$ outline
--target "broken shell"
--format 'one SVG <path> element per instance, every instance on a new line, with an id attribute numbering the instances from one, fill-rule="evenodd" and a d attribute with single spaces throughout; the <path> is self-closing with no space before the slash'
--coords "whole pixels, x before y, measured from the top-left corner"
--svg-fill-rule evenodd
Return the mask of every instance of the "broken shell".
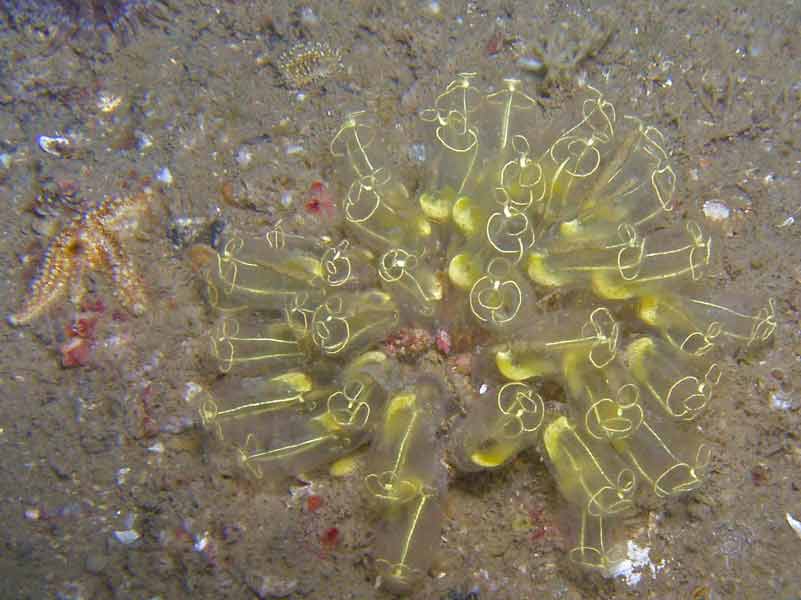
<path id="1" fill-rule="evenodd" d="M 51 155 L 61 158 L 69 156 L 72 151 L 72 141 L 66 137 L 60 136 L 51 137 L 49 136 L 41 135 L 37 138 L 37 142 L 41 150 Z"/>
<path id="2" fill-rule="evenodd" d="M 704 215 L 710 220 L 716 222 L 724 221 L 730 217 L 731 211 L 729 207 L 725 203 L 715 200 L 709 200 L 704 203 L 703 208 Z"/>
<path id="3" fill-rule="evenodd" d="M 801 521 L 796 519 L 788 512 L 786 515 L 786 519 L 791 528 L 795 531 L 799 538 L 801 538 Z"/>
<path id="4" fill-rule="evenodd" d="M 140 538 L 140 534 L 134 530 L 129 529 L 127 530 L 122 530 L 114 531 L 113 534 L 114 538 L 120 543 L 124 545 L 129 545 L 135 542 Z"/>

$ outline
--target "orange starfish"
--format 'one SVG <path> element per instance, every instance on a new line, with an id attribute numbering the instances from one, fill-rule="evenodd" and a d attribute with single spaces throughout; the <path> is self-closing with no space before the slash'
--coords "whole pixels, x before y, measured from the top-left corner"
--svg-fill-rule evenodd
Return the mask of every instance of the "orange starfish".
<path id="1" fill-rule="evenodd" d="M 12 325 L 24 325 L 39 316 L 68 293 L 73 303 L 79 303 L 86 291 L 85 276 L 86 271 L 100 271 L 110 276 L 114 286 L 115 295 L 124 306 L 137 315 L 144 313 L 146 300 L 142 280 L 125 252 L 119 237 L 121 231 L 131 225 L 148 205 L 152 193 L 148 190 L 133 196 L 117 198 L 107 197 L 96 207 L 79 215 L 48 244 L 37 274 L 30 284 L 30 290 L 20 311 L 7 318 Z"/>

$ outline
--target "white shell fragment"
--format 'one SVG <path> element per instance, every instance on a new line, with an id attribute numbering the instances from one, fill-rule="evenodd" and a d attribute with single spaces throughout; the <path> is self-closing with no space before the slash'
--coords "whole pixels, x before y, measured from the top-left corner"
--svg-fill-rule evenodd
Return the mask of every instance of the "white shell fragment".
<path id="1" fill-rule="evenodd" d="M 105 92 L 101 92 L 98 96 L 96 105 L 99 111 L 106 114 L 114 112 L 120 105 L 122 101 L 122 97 Z"/>
<path id="2" fill-rule="evenodd" d="M 204 391 L 204 388 L 200 384 L 190 381 L 185 384 L 183 398 L 186 403 L 191 403 L 196 396 Z"/>
<path id="3" fill-rule="evenodd" d="M 173 182 L 173 177 L 168 167 L 163 167 L 157 171 L 156 175 L 156 179 L 160 182 L 170 186 Z"/>
<path id="4" fill-rule="evenodd" d="M 534 73 L 540 73 L 545 71 L 545 64 L 541 61 L 535 58 L 531 57 L 521 56 L 517 61 L 517 66 L 526 71 Z"/>
<path id="5" fill-rule="evenodd" d="M 709 200 L 704 203 L 703 210 L 705 216 L 712 221 L 717 222 L 726 220 L 730 217 L 731 211 L 729 207 L 722 202 L 714 200 Z"/>
<path id="6" fill-rule="evenodd" d="M 665 564 L 664 559 L 655 565 L 650 557 L 650 549 L 638 546 L 633 540 L 628 540 L 626 548 L 626 557 L 610 566 L 604 574 L 606 577 L 615 578 L 619 577 L 624 579 L 626 583 L 629 587 L 634 587 L 641 581 L 643 573 L 648 569 L 653 577 L 664 568 Z"/>
<path id="7" fill-rule="evenodd" d="M 796 519 L 788 512 L 786 515 L 786 519 L 791 528 L 792 528 L 801 540 L 801 521 Z"/>
<path id="8" fill-rule="evenodd" d="M 196 552 L 200 552 L 204 551 L 207 547 L 209 543 L 209 539 L 208 532 L 204 532 L 204 535 L 201 537 L 197 537 L 195 542 L 193 546 Z"/>
<path id="9" fill-rule="evenodd" d="M 126 545 L 132 544 L 139 539 L 140 535 L 137 531 L 129 529 L 129 530 L 114 531 L 113 534 L 114 538 L 120 543 Z"/>
<path id="10" fill-rule="evenodd" d="M 72 144 L 71 140 L 62 136 L 49 136 L 41 135 L 37 138 L 37 142 L 41 150 L 51 155 L 62 158 L 68 154 Z"/>

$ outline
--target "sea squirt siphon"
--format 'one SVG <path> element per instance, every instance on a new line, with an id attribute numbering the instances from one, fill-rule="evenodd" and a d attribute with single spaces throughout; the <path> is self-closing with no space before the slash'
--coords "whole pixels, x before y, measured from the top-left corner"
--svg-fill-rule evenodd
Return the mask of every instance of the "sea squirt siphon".
<path id="1" fill-rule="evenodd" d="M 436 553 L 449 472 L 502 468 L 523 450 L 535 447 L 543 456 L 575 518 L 567 556 L 577 564 L 609 574 L 620 557 L 612 540 L 624 516 L 636 513 L 635 492 L 639 487 L 662 498 L 686 493 L 701 486 L 712 454 L 695 423 L 713 403 L 722 353 L 757 348 L 769 340 L 776 326 L 774 303 L 710 298 L 704 282 L 717 246 L 699 224 L 674 214 L 678 182 L 661 131 L 635 117 L 620 114 L 599 89 L 585 87 L 575 115 L 550 117 L 517 79 L 505 79 L 492 91 L 481 90 L 473 73 L 462 73 L 419 115 L 434 147 L 423 183 L 416 193 L 404 184 L 378 129 L 363 111 L 349 114 L 331 142 L 330 152 L 339 162 L 338 225 L 318 240 L 289 235 L 280 222 L 258 240 L 231 238 L 204 271 L 208 300 L 220 317 L 210 336 L 210 352 L 222 377 L 194 398 L 203 424 L 252 477 L 275 480 L 327 465 L 370 443 L 371 457 L 362 474 L 364 497 L 378 518 L 374 560 L 378 580 L 394 591 L 410 590 L 428 572 Z M 384 350 L 387 337 L 403 328 L 456 329 L 477 357 L 470 392 L 455 403 L 448 372 L 424 361 L 405 365 Z M 545 394 L 557 386 L 564 391 L 555 399 Z"/>

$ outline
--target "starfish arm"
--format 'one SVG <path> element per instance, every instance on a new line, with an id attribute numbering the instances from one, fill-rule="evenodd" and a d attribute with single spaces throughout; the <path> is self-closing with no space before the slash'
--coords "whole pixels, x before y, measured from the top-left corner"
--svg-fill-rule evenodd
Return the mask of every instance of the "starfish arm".
<path id="1" fill-rule="evenodd" d="M 140 315 L 145 311 L 146 299 L 143 282 L 137 271 L 116 235 L 100 227 L 92 229 L 92 247 L 96 249 L 99 261 L 103 264 L 91 264 L 93 269 L 103 269 L 109 272 L 113 283 L 115 295 L 124 306 L 136 315 Z"/>
<path id="2" fill-rule="evenodd" d="M 48 246 L 36 276 L 31 283 L 29 292 L 26 297 L 22 307 L 18 312 L 8 317 L 9 323 L 15 326 L 26 324 L 39 316 L 55 303 L 64 297 L 75 276 L 77 264 L 75 253 L 75 249 L 77 230 L 73 227 L 69 227 L 55 238 Z"/>

